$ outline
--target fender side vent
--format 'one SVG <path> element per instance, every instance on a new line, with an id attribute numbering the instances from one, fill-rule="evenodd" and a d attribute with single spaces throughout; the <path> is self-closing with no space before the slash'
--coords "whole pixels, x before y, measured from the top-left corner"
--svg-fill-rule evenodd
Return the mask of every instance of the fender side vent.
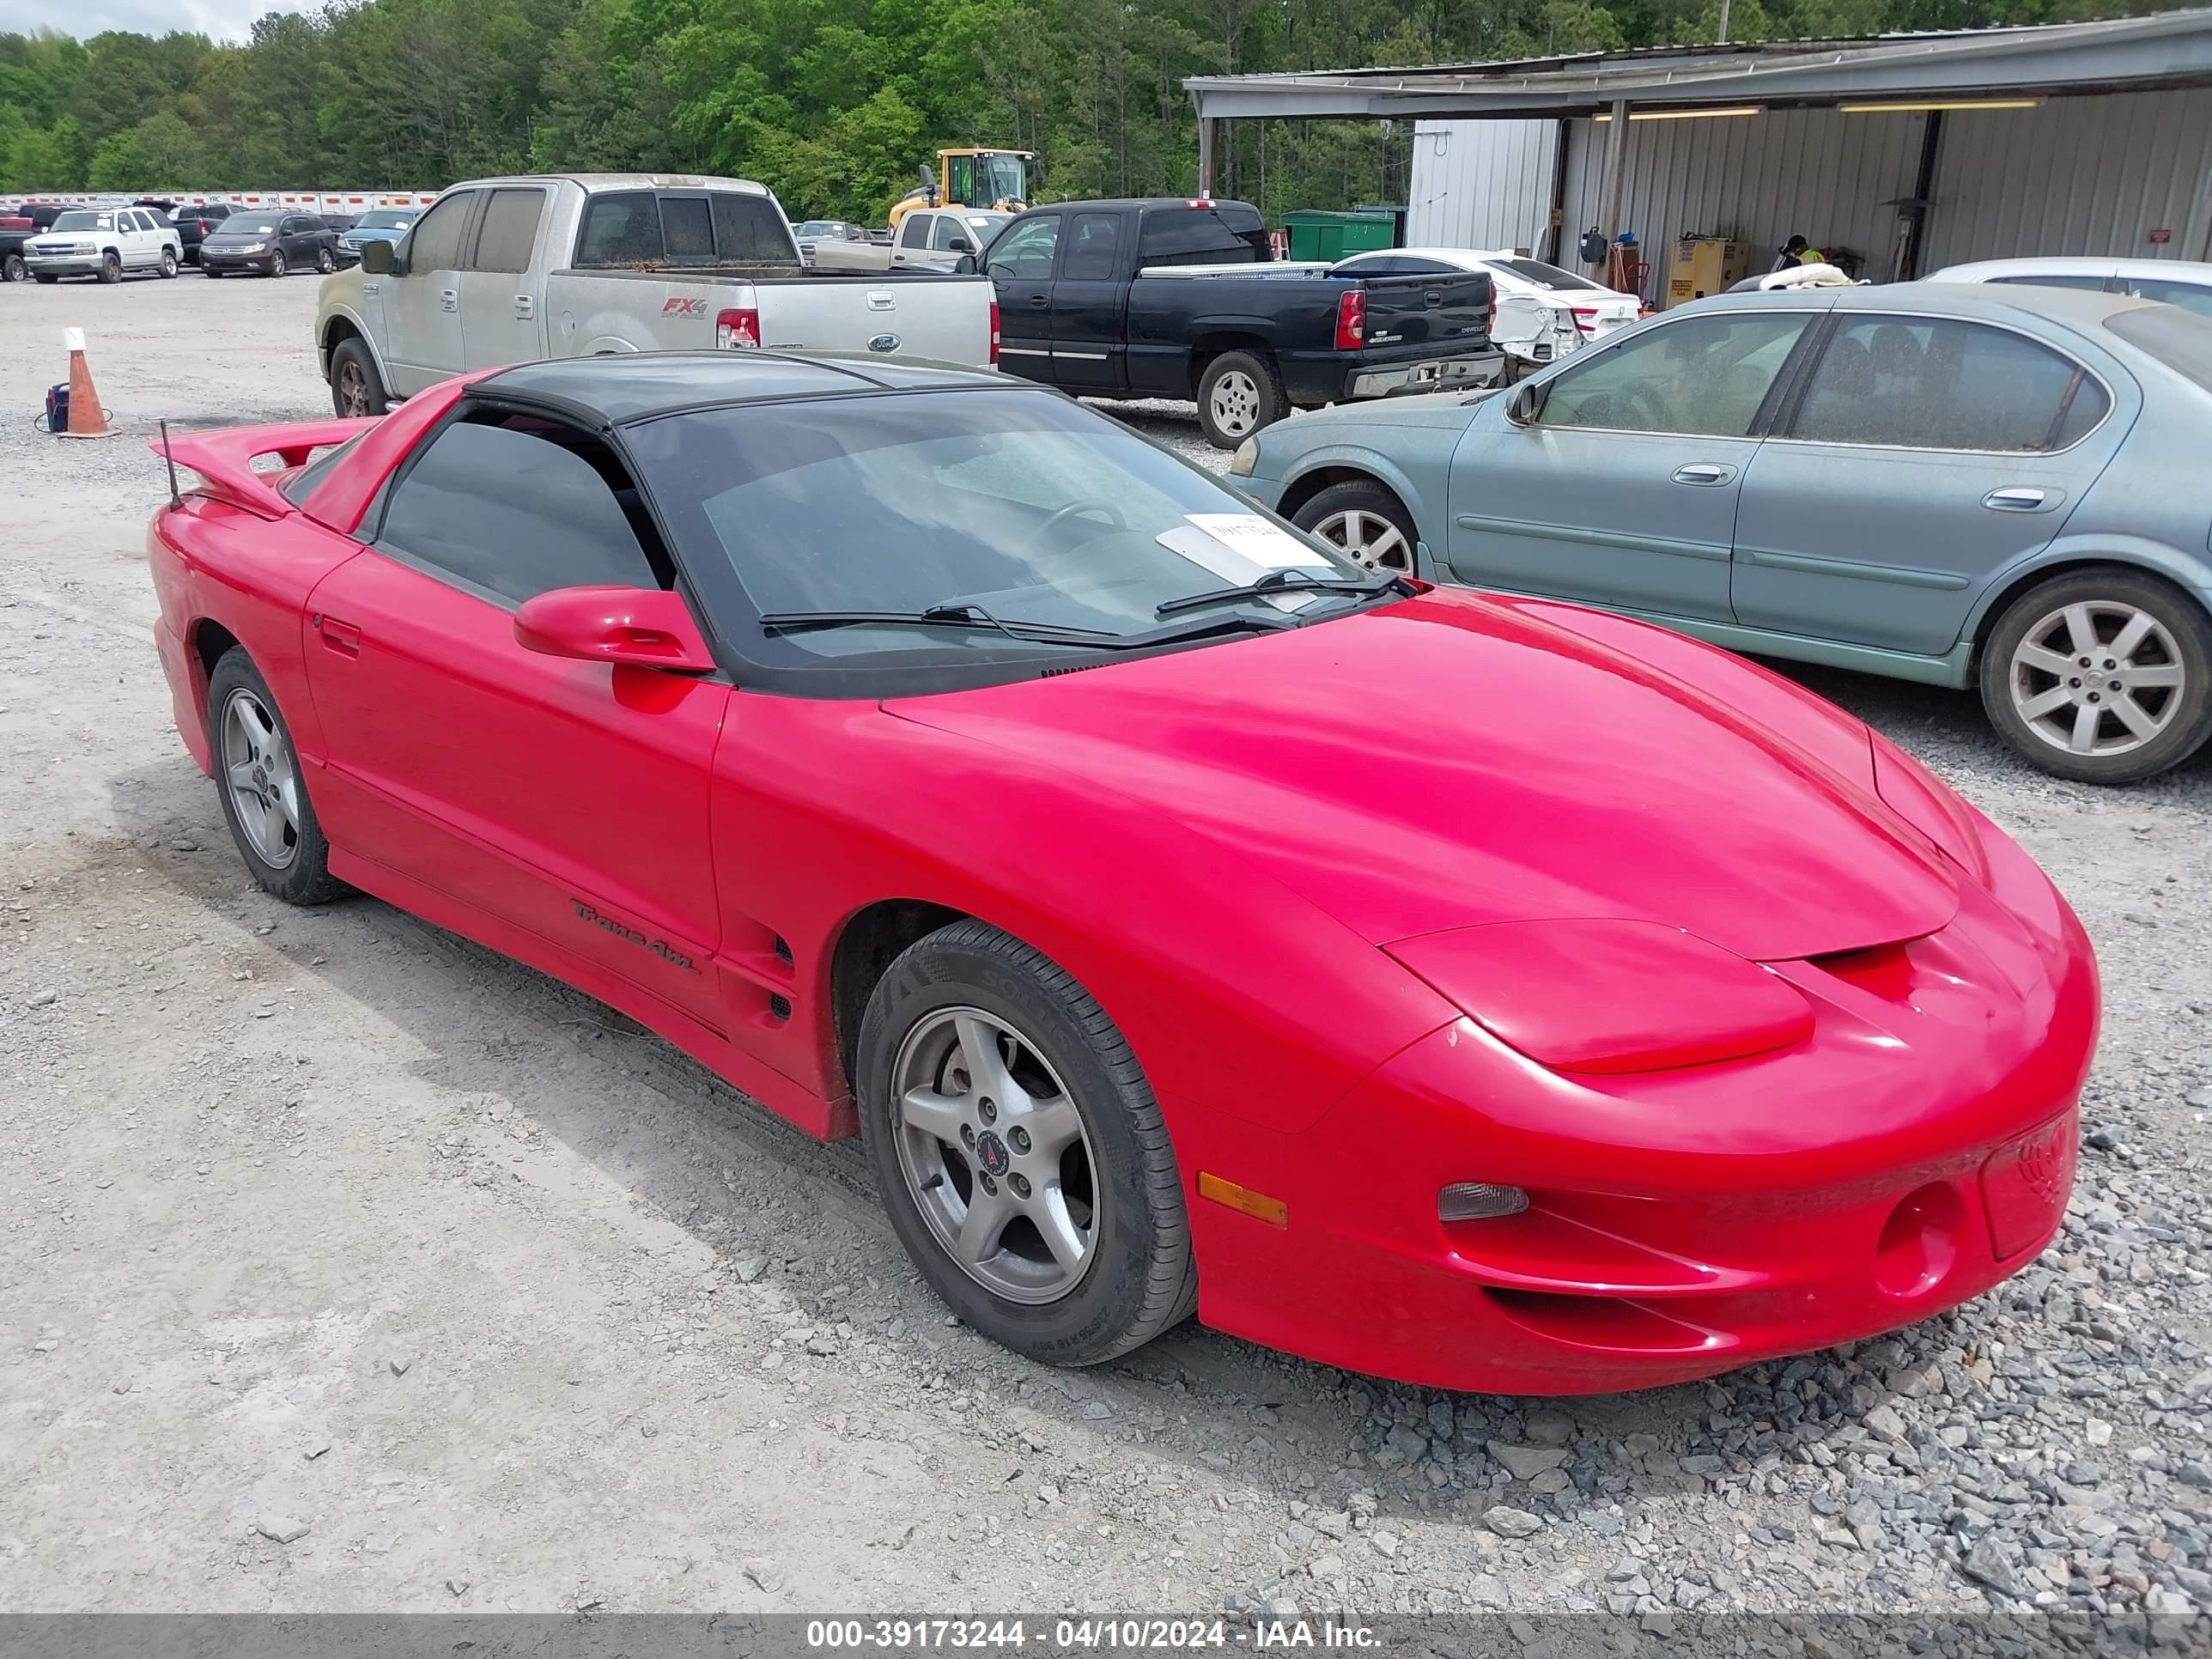
<path id="1" fill-rule="evenodd" d="M 780 935 L 776 935 L 774 941 L 774 953 L 780 961 L 787 966 L 792 965 L 794 960 L 789 944 Z"/>
<path id="2" fill-rule="evenodd" d="M 779 1020 L 787 1020 L 792 1015 L 792 1005 L 787 998 L 780 994 L 771 993 L 769 1000 L 769 1010 L 773 1017 Z"/>

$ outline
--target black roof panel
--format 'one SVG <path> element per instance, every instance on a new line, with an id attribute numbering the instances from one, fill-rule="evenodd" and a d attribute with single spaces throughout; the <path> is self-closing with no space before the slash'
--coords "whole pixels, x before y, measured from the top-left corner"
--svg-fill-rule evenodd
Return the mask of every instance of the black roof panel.
<path id="1" fill-rule="evenodd" d="M 684 408 L 897 389 L 1008 383 L 994 373 L 945 366 L 872 362 L 857 355 L 805 356 L 753 350 L 611 355 L 536 362 L 502 370 L 477 383 L 483 390 L 564 404 L 595 413 L 611 423 L 622 424 Z"/>

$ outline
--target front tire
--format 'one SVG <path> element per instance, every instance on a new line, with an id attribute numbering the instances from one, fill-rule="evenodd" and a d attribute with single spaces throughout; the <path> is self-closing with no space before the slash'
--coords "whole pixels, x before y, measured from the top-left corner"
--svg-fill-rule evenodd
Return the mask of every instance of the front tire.
<path id="1" fill-rule="evenodd" d="M 921 939 L 892 963 L 870 995 L 855 1058 L 863 1129 L 890 1222 L 926 1279 L 965 1322 L 1009 1348 L 1046 1364 L 1100 1364 L 1143 1345 L 1187 1317 L 1196 1305 L 1195 1267 L 1178 1170 L 1158 1106 L 1138 1063 L 1114 1023 L 1070 974 L 1034 949 L 980 921 L 960 921 Z"/>
<path id="2" fill-rule="evenodd" d="M 319 827 L 287 726 L 263 677 L 241 647 L 234 647 L 221 657 L 210 676 L 207 700 L 210 743 L 219 797 L 234 842 L 255 883 L 276 897 L 296 906 L 325 903 L 349 890 L 328 872 L 328 844 Z"/>
<path id="3" fill-rule="evenodd" d="M 332 352 L 331 378 L 334 411 L 341 419 L 383 416 L 389 409 L 388 397 L 366 344 L 356 337 L 343 341 Z"/>
<path id="4" fill-rule="evenodd" d="M 1289 401 L 1273 363 L 1261 354 L 1232 350 L 1214 358 L 1206 365 L 1196 392 L 1200 428 L 1208 442 L 1216 447 L 1232 451 L 1259 429 L 1282 418 L 1290 410 Z"/>
<path id="5" fill-rule="evenodd" d="M 1996 729 L 2033 764 L 2058 775 L 2088 782 L 2119 784 L 2150 778 L 2185 761 L 2212 736 L 2212 626 L 2201 607 L 2165 581 L 2141 572 L 2110 568 L 2062 575 L 2033 587 L 2006 608 L 1983 646 L 1979 685 L 1985 709 Z"/>
<path id="6" fill-rule="evenodd" d="M 1372 481 L 1355 480 L 1332 485 L 1320 491 L 1292 516 L 1294 523 L 1335 545 L 1347 558 L 1371 572 L 1417 576 L 1415 551 L 1419 534 L 1412 517 L 1394 493 Z"/>
<path id="7" fill-rule="evenodd" d="M 103 257 L 98 279 L 103 283 L 112 285 L 120 283 L 123 279 L 124 270 L 119 254 L 111 252 Z"/>
<path id="8" fill-rule="evenodd" d="M 281 278 L 288 275 L 289 269 L 286 258 L 282 250 L 271 253 L 267 271 L 271 277 Z"/>

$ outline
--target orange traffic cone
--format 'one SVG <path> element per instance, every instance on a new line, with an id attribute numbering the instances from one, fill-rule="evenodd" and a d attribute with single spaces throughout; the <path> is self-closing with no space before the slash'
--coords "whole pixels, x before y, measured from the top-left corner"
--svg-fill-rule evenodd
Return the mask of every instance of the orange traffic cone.
<path id="1" fill-rule="evenodd" d="M 67 430 L 60 435 L 74 438 L 94 438 L 112 435 L 86 361 L 84 331 L 77 328 L 64 329 L 64 343 L 70 355 L 70 392 Z"/>

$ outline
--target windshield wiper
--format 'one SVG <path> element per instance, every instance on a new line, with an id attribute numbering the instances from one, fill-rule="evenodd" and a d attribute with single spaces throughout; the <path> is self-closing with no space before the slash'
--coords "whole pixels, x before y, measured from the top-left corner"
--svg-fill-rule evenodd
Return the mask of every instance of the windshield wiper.
<path id="1" fill-rule="evenodd" d="M 1155 615 L 1164 617 L 1188 610 L 1245 599 L 1306 592 L 1371 595 L 1395 589 L 1407 597 L 1419 592 L 1402 577 L 1393 574 L 1370 579 L 1311 577 L 1295 567 L 1270 570 L 1249 584 L 1234 586 L 1181 597 L 1164 602 L 1156 607 Z"/>
<path id="2" fill-rule="evenodd" d="M 1048 623 L 1000 619 L 979 605 L 956 603 L 933 605 L 917 612 L 877 611 L 856 610 L 764 613 L 759 619 L 763 627 L 779 631 L 848 626 L 946 627 L 994 629 L 1023 642 L 1093 645 L 1118 642 L 1121 636 L 1107 630 Z"/>

